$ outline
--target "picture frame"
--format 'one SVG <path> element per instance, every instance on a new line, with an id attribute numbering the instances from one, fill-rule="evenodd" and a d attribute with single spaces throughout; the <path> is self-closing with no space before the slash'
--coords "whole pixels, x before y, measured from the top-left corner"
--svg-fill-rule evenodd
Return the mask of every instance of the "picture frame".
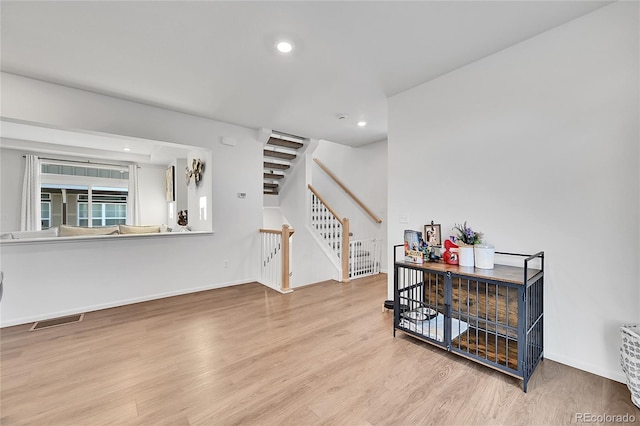
<path id="1" fill-rule="evenodd" d="M 442 246 L 441 229 L 441 224 L 434 224 L 433 222 L 430 224 L 424 225 L 424 231 L 423 236 L 426 243 L 431 246 Z"/>
<path id="2" fill-rule="evenodd" d="M 171 202 L 175 201 L 175 166 L 170 166 L 166 168 L 165 179 L 165 197 L 167 202 Z"/>

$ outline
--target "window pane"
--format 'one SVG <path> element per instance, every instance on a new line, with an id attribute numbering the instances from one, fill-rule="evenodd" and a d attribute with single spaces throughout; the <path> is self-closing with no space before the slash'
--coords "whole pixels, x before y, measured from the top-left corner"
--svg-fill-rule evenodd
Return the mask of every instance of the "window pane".
<path id="1" fill-rule="evenodd" d="M 102 218 L 97 219 L 93 218 L 92 221 L 92 226 L 94 227 L 98 227 L 102 226 Z"/>
<path id="2" fill-rule="evenodd" d="M 89 226 L 88 225 L 88 219 L 78 219 L 78 226 L 85 227 Z"/>

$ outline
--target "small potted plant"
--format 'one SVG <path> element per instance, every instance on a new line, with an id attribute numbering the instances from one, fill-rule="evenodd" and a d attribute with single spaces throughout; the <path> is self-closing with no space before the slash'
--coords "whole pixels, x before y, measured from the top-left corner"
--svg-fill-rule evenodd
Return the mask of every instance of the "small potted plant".
<path id="1" fill-rule="evenodd" d="M 470 227 L 467 226 L 466 220 L 463 225 L 457 224 L 451 229 L 457 231 L 456 242 L 459 247 L 458 251 L 459 257 L 459 265 L 473 267 L 474 265 L 474 245 L 482 243 L 483 233 L 475 231 Z"/>

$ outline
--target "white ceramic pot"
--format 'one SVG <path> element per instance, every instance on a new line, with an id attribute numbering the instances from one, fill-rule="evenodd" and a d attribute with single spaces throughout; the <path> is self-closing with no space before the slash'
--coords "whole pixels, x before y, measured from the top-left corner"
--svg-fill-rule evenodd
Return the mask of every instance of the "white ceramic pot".
<path id="1" fill-rule="evenodd" d="M 475 267 L 482 269 L 494 269 L 494 263 L 495 251 L 494 246 L 490 245 L 474 245 L 475 263 Z"/>
<path id="2" fill-rule="evenodd" d="M 460 245 L 458 249 L 459 259 L 459 266 L 472 267 L 474 266 L 474 246 L 464 246 Z"/>

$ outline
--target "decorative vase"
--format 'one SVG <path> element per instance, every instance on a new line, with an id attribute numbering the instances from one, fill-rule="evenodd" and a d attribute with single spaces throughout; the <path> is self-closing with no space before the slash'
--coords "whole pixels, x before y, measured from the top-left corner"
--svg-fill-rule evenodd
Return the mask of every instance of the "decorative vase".
<path id="1" fill-rule="evenodd" d="M 490 245 L 474 245 L 475 265 L 476 268 L 485 269 L 494 269 L 494 263 L 495 251 L 494 246 Z"/>
<path id="2" fill-rule="evenodd" d="M 460 245 L 458 249 L 459 259 L 459 266 L 472 267 L 474 266 L 474 246 L 468 246 Z"/>

